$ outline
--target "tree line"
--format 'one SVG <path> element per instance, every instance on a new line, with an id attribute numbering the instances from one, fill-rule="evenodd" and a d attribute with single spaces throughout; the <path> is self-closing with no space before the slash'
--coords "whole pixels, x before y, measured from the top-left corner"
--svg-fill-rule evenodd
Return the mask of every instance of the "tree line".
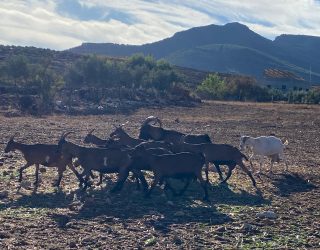
<path id="1" fill-rule="evenodd" d="M 320 88 L 315 88 L 308 91 L 304 90 L 293 90 L 285 92 L 281 90 L 273 88 L 268 88 L 264 86 L 257 83 L 255 79 L 251 78 L 245 79 L 231 79 L 227 81 L 223 79 L 216 74 L 209 74 L 207 78 L 203 82 L 197 86 L 196 91 L 199 96 L 205 99 L 222 100 L 250 101 L 266 102 L 275 101 L 285 101 L 291 103 L 299 103 L 320 104 Z"/>
<path id="2" fill-rule="evenodd" d="M 21 55 L 15 55 L 4 61 L 0 65 L 0 83 L 29 87 L 28 86 L 36 87 L 41 101 L 45 107 L 51 105 L 56 92 L 63 88 L 67 88 L 78 89 L 83 87 L 106 88 L 127 87 L 125 88 L 153 89 L 156 91 L 166 91 L 175 86 L 181 86 L 195 93 L 203 99 L 250 101 L 258 101 L 262 102 L 277 101 L 287 101 L 293 103 L 320 103 L 320 89 L 315 89 L 308 91 L 294 91 L 284 92 L 280 90 L 265 87 L 259 84 L 252 78 L 237 78 L 223 79 L 217 74 L 209 74 L 206 79 L 197 86 L 192 89 L 187 84 L 188 79 L 183 75 L 179 74 L 175 68 L 167 62 L 163 60 L 156 60 L 151 56 L 145 56 L 141 54 L 137 54 L 125 59 L 111 59 L 106 57 L 93 55 L 80 57 L 72 63 L 67 64 L 63 72 L 57 71 L 52 65 L 50 57 L 44 57 L 34 62 L 28 57 Z"/>

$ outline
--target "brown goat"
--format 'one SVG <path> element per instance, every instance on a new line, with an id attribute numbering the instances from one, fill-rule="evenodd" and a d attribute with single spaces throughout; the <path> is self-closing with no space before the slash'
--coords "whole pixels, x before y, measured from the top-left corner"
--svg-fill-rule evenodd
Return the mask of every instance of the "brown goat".
<path id="1" fill-rule="evenodd" d="M 129 153 L 132 158 L 132 161 L 128 168 L 129 168 L 130 171 L 135 170 L 146 170 L 150 171 L 152 170 L 149 164 L 144 159 L 147 154 L 157 155 L 170 154 L 173 152 L 163 148 L 152 148 L 145 150 L 143 156 L 134 156 L 135 154 L 135 150 L 139 150 L 138 146 L 134 149 L 132 151 L 131 149 Z M 114 190 L 119 190 L 122 188 L 123 184 L 126 180 L 129 172 L 125 172 L 119 179 Z M 148 185 L 144 178 L 140 178 L 143 187 L 145 191 L 147 190 L 148 186 Z"/>
<path id="2" fill-rule="evenodd" d="M 204 143 L 210 143 L 211 141 L 210 137 L 206 134 L 197 134 L 199 135 L 193 134 L 186 134 L 174 130 L 170 130 L 162 128 L 162 124 L 159 118 L 153 116 L 149 116 L 143 123 L 140 129 L 140 131 L 139 138 L 145 140 L 150 140 L 148 139 L 159 141 L 164 141 L 170 143 L 175 143 L 173 144 L 184 142 L 195 144 Z M 161 126 L 157 127 L 149 124 L 152 122 L 154 122 L 159 124 Z"/>
<path id="3" fill-rule="evenodd" d="M 157 155 L 149 154 L 142 148 L 138 148 L 133 153 L 133 157 L 141 157 L 144 163 L 152 169 L 154 176 L 154 180 L 147 194 L 149 196 L 151 192 L 158 183 L 162 183 L 166 178 L 180 178 L 187 179 L 188 181 L 185 186 L 180 193 L 181 194 L 186 190 L 189 184 L 191 178 L 197 178 L 201 184 L 204 190 L 205 195 L 203 199 L 208 201 L 207 182 L 203 181 L 202 174 L 202 168 L 205 162 L 204 156 L 200 153 L 185 153 L 171 154 Z"/>
<path id="4" fill-rule="evenodd" d="M 65 140 L 66 136 L 72 132 L 62 135 L 58 144 L 58 151 L 61 156 L 68 158 L 77 158 L 79 163 L 84 170 L 82 174 L 85 178 L 85 184 L 84 189 L 86 189 L 88 185 L 88 182 L 92 169 L 101 173 L 119 173 L 119 175 L 123 175 L 129 169 L 128 167 L 131 162 L 131 158 L 127 152 L 123 150 L 115 148 L 110 149 L 106 148 L 93 148 L 83 147 L 75 144 L 71 142 Z M 138 176 L 143 175 L 137 171 L 134 173 Z"/>
<path id="5" fill-rule="evenodd" d="M 130 147 L 134 147 L 143 142 L 145 142 L 145 140 L 140 139 L 136 139 L 132 137 L 124 131 L 123 126 L 126 124 L 122 124 L 122 125 L 117 126 L 113 132 L 110 135 L 111 138 L 116 139 L 117 143 L 121 145 L 125 145 Z"/>
<path id="6" fill-rule="evenodd" d="M 208 182 L 208 164 L 212 163 L 216 166 L 221 180 L 222 178 L 222 174 L 220 169 L 220 165 L 227 165 L 229 168 L 226 178 L 221 182 L 224 183 L 230 178 L 233 170 L 238 164 L 242 170 L 249 176 L 254 186 L 256 186 L 256 183 L 251 173 L 243 163 L 242 160 L 244 159 L 248 161 L 248 158 L 244 154 L 239 151 L 239 149 L 231 145 L 225 144 L 211 144 L 213 143 L 195 144 L 182 143 L 180 144 L 176 144 L 171 147 L 173 152 L 194 152 L 192 153 L 201 152 L 205 156 L 206 162 L 206 176 Z"/>
<path id="7" fill-rule="evenodd" d="M 39 172 L 39 166 L 41 165 L 49 167 L 58 167 L 58 179 L 55 184 L 59 188 L 61 180 L 63 176 L 63 173 L 66 169 L 67 164 L 69 167 L 77 177 L 81 183 L 83 180 L 79 173 L 75 169 L 72 163 L 72 159 L 67 157 L 60 157 L 57 153 L 58 145 L 46 144 L 31 144 L 33 145 L 19 143 L 14 141 L 14 136 L 12 136 L 9 141 L 4 151 L 6 153 L 17 150 L 21 152 L 26 160 L 26 164 L 20 168 L 19 173 L 19 182 L 22 182 L 22 177 L 23 171 L 33 165 L 37 166 L 36 167 L 35 176 L 35 181 L 34 183 L 36 187 L 38 186 Z"/>

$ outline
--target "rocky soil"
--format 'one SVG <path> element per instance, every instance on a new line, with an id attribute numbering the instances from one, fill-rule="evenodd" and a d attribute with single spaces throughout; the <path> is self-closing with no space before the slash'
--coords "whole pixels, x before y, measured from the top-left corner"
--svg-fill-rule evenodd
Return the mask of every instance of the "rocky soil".
<path id="1" fill-rule="evenodd" d="M 320 106 L 218 102 L 207 102 L 198 107 L 177 107 L 157 109 L 141 109 L 129 115 L 77 116 L 51 116 L 39 118 L 28 117 L 0 117 L 0 249 L 7 249 L 236 249 L 320 249 L 320 243 L 320 114 Z M 57 176 L 56 169 L 41 168 L 41 184 L 37 191 L 33 190 L 34 166 L 25 171 L 21 189 L 18 192 L 18 169 L 25 163 L 20 153 L 3 154 L 3 150 L 10 136 L 18 132 L 16 139 L 21 142 L 32 143 L 56 143 L 62 132 L 76 131 L 69 139 L 80 144 L 89 129 L 95 128 L 97 136 L 106 137 L 113 129 L 112 125 L 130 121 L 125 128 L 131 135 L 136 136 L 142 121 L 149 115 L 155 115 L 161 118 L 165 127 L 172 128 L 189 133 L 208 133 L 216 143 L 228 143 L 238 146 L 240 135 L 244 134 L 253 136 L 274 134 L 289 143 L 285 153 L 289 164 L 289 172 L 285 173 L 283 163 L 275 164 L 273 175 L 267 172 L 269 164 L 265 165 L 261 174 L 254 173 L 259 190 L 253 188 L 247 176 L 239 170 L 235 170 L 227 186 L 219 185 L 216 172 L 210 173 L 210 202 L 206 203 L 201 200 L 203 190 L 197 182 L 193 183 L 183 197 L 174 197 L 160 188 L 156 189 L 150 199 L 145 199 L 140 191 L 136 191 L 134 183 L 129 179 L 121 192 L 116 194 L 108 193 L 116 179 L 116 175 L 109 175 L 102 186 L 93 186 L 85 194 L 78 190 L 76 179 L 70 170 L 66 171 L 60 189 L 55 189 L 52 185 Z M 175 181 L 175 186 L 182 186 L 181 182 Z M 148 179 L 152 180 L 152 174 L 147 172 Z M 254 165 L 256 171 L 259 165 L 255 160 Z"/>

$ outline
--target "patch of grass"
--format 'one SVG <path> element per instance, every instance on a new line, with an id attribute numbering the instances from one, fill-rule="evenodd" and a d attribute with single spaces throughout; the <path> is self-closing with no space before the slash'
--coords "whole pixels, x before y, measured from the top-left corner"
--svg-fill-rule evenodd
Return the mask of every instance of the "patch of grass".
<path id="1" fill-rule="evenodd" d="M 50 212 L 52 212 L 52 209 L 44 208 L 38 208 L 22 207 L 19 207 L 15 208 L 7 208 L 0 211 L 0 217 L 6 218 L 7 217 L 12 217 L 22 219 L 24 219 L 31 218 L 29 219 L 38 218 L 45 216 Z"/>
<path id="2" fill-rule="evenodd" d="M 291 248 L 295 248 L 303 246 L 307 243 L 307 239 L 306 235 L 302 234 L 297 234 L 293 233 L 289 235 L 274 234 L 270 235 L 268 233 L 264 232 L 263 233 L 259 235 L 255 235 L 249 238 L 244 239 L 241 243 L 241 249 L 260 249 Z"/>
<path id="3" fill-rule="evenodd" d="M 258 213 L 261 209 L 263 207 L 267 207 L 265 206 L 258 206 L 260 207 L 251 206 L 243 205 L 245 206 L 233 205 L 227 205 L 223 204 L 218 206 L 218 210 L 224 213 L 231 213 L 235 214 L 251 212 L 253 211 Z"/>

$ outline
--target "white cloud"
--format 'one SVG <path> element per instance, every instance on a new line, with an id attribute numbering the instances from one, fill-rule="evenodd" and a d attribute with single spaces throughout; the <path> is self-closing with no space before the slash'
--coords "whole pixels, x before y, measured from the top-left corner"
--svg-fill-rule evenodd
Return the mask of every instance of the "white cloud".
<path id="1" fill-rule="evenodd" d="M 283 33 L 316 35 L 320 36 L 320 14 L 320 3 L 313 0 L 280 0 L 276 1 L 262 0 L 197 0 L 175 0 L 171 1 L 167 0 L 150 1 L 132 0 L 105 1 L 101 0 L 77 0 L 84 9 L 96 8 L 103 11 L 106 21 L 97 16 L 97 20 L 76 18 L 71 15 L 65 15 L 58 11 L 58 5 L 61 1 L 47 0 L 43 1 L 37 0 L 12 0 L 0 2 L 0 13 L 1 19 L 0 28 L 2 44 L 10 44 L 28 46 L 46 47 L 61 50 L 76 46 L 84 42 L 109 42 L 129 44 L 140 44 L 152 42 L 171 36 L 176 32 L 192 27 L 212 24 L 222 24 L 237 21 L 247 25 L 251 29 L 262 35 L 272 38 Z M 121 21 L 122 14 L 132 18 L 131 22 Z M 121 16 L 116 19 L 112 14 L 116 12 Z"/>

